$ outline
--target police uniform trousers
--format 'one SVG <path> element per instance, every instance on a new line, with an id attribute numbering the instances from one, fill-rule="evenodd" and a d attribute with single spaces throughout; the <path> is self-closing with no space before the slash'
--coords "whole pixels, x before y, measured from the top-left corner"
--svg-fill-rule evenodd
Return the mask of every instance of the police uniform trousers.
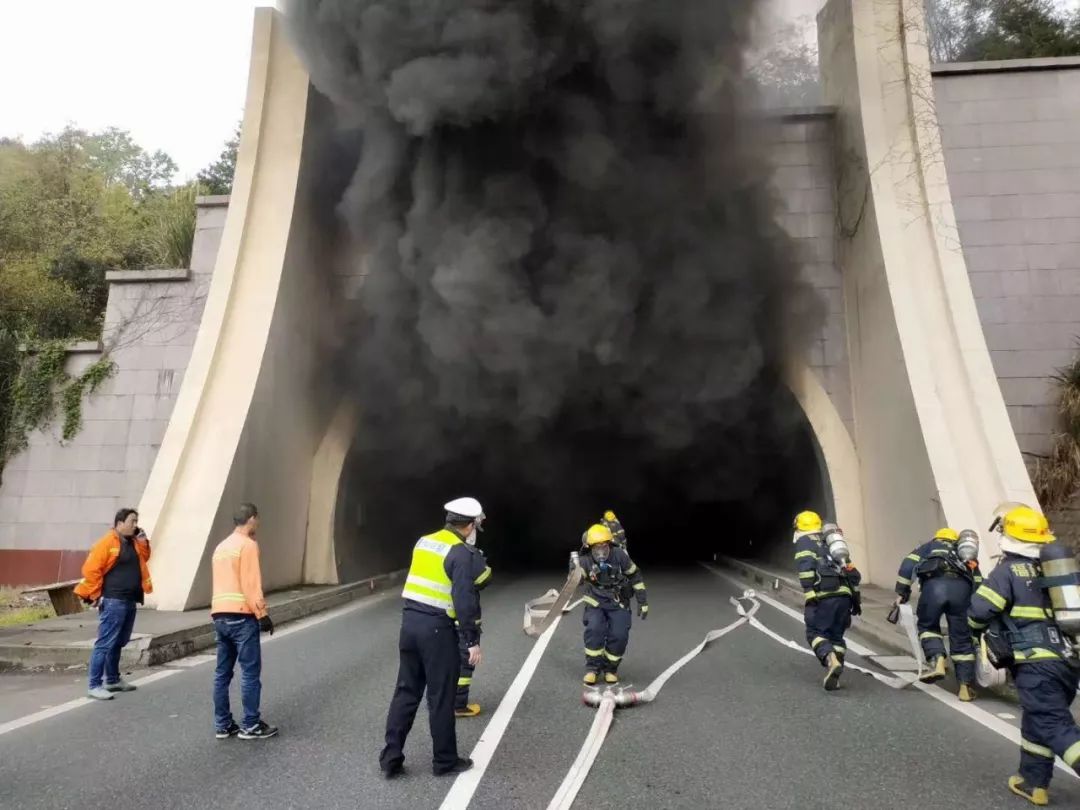
<path id="1" fill-rule="evenodd" d="M 1077 694 L 1078 673 L 1063 661 L 1052 660 L 1014 665 L 1011 669 L 1022 707 L 1020 775 L 1032 787 L 1048 787 L 1053 773 L 1055 755 L 1059 756 L 1074 770 L 1080 762 L 1080 731 L 1069 708 Z"/>
<path id="2" fill-rule="evenodd" d="M 613 606 L 607 607 L 586 605 L 584 612 L 584 643 L 587 669 L 596 672 L 617 672 L 620 663 L 627 649 L 632 619 L 631 611 L 627 608 Z"/>
<path id="3" fill-rule="evenodd" d="M 433 744 L 433 768 L 437 771 L 455 766 L 458 756 L 455 725 L 454 700 L 459 669 L 457 634 L 452 620 L 446 615 L 438 616 L 407 608 L 403 610 L 399 646 L 399 672 L 386 723 L 385 746 L 380 756 L 380 766 L 385 770 L 403 762 L 405 741 L 411 729 L 421 699 L 426 688 L 430 727 Z"/>
<path id="4" fill-rule="evenodd" d="M 475 669 L 469 662 L 468 646 L 463 637 L 458 633 L 459 672 L 456 691 L 455 709 L 462 710 L 467 708 L 472 679 Z"/>
<path id="5" fill-rule="evenodd" d="M 927 662 L 946 653 L 941 628 L 942 615 L 946 618 L 949 636 L 949 648 L 958 681 L 962 683 L 972 684 L 975 680 L 975 651 L 971 631 L 967 621 L 967 614 L 973 591 L 973 584 L 965 578 L 940 575 L 923 581 L 916 612 L 920 643 Z"/>
<path id="6" fill-rule="evenodd" d="M 821 599 L 805 604 L 804 613 L 806 635 L 808 643 L 822 665 L 826 665 L 829 654 L 834 651 L 842 658 L 846 653 L 844 635 L 851 623 L 851 613 L 852 601 L 849 596 L 842 594 Z"/>

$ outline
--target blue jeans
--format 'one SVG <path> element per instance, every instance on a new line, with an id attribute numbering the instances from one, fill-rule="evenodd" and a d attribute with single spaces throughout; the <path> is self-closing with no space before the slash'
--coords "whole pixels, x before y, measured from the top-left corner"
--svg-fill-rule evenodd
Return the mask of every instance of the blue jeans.
<path id="1" fill-rule="evenodd" d="M 104 676 L 105 683 L 114 684 L 120 680 L 119 663 L 122 649 L 130 640 L 136 616 L 136 602 L 112 598 L 101 598 L 99 606 L 99 622 L 98 635 L 91 654 L 89 666 L 89 686 L 91 690 L 102 686 Z"/>
<path id="2" fill-rule="evenodd" d="M 215 729 L 222 730 L 230 728 L 234 722 L 230 707 L 229 689 L 235 665 L 239 660 L 241 671 L 241 695 L 244 714 L 242 725 L 245 729 L 253 727 L 260 721 L 261 676 L 261 659 L 260 630 L 258 622 L 253 616 L 239 618 L 215 618 L 214 623 L 217 636 L 217 663 L 214 680 Z"/>

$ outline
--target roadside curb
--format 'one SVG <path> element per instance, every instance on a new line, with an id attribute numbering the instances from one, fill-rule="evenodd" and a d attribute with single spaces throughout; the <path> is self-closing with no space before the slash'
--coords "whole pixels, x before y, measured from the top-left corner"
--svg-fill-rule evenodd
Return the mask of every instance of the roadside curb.
<path id="1" fill-rule="evenodd" d="M 191 611 L 194 624 L 187 627 L 156 635 L 134 633 L 131 642 L 124 648 L 120 664 L 125 667 L 143 667 L 160 665 L 215 646 L 216 640 L 214 625 L 204 608 Z M 297 596 L 270 604 L 269 613 L 276 626 L 281 626 L 380 592 L 402 580 L 405 573 L 403 569 L 356 582 Z M 92 638 L 64 644 L 0 643 L 0 670 L 22 669 L 63 668 L 86 665 L 93 642 Z"/>

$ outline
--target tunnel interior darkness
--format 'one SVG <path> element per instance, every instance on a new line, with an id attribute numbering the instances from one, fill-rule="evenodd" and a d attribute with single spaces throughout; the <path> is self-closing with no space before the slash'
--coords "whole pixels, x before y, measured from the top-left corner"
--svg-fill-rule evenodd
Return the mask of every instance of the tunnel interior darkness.
<path id="1" fill-rule="evenodd" d="M 686 566 L 720 553 L 786 566 L 790 563 L 791 519 L 800 510 L 810 508 L 832 516 L 831 490 L 820 447 L 801 408 L 786 387 L 776 386 L 768 403 L 770 432 L 748 430 L 746 425 L 704 430 L 688 451 L 665 453 L 604 431 L 558 433 L 557 426 L 531 454 L 520 446 L 467 442 L 478 449 L 421 476 L 395 476 L 355 446 L 346 461 L 339 485 L 335 544 L 340 581 L 345 582 L 406 566 L 415 539 L 442 527 L 442 504 L 455 497 L 472 494 L 483 503 L 489 519 L 478 543 L 495 569 L 505 571 L 551 570 L 565 565 L 569 552 L 578 547 L 582 532 L 610 507 L 626 527 L 630 552 L 641 565 Z"/>

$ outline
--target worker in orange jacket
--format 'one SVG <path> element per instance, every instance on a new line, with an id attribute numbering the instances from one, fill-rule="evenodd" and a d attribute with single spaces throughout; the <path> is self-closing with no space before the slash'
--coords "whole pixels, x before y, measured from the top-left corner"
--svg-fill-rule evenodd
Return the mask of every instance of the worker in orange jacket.
<path id="1" fill-rule="evenodd" d="M 211 613 L 217 636 L 217 664 L 214 680 L 215 735 L 218 740 L 236 736 L 245 740 L 263 739 L 275 736 L 279 729 L 264 722 L 260 716 L 261 682 L 261 656 L 260 629 L 273 634 L 273 624 L 268 614 L 262 586 L 258 544 L 256 538 L 259 522 L 258 508 L 253 504 L 244 502 L 234 514 L 234 532 L 217 545 L 212 558 L 213 591 Z M 231 712 L 229 697 L 229 688 L 237 661 L 241 668 L 241 695 L 244 714 L 242 724 L 236 723 Z"/>
<path id="2" fill-rule="evenodd" d="M 135 509 L 125 508 L 116 513 L 112 529 L 93 545 L 82 568 L 83 579 L 73 590 L 85 603 L 99 608 L 98 635 L 90 657 L 88 694 L 92 699 L 111 700 L 115 693 L 133 691 L 137 688 L 120 677 L 119 662 L 122 649 L 130 640 L 136 616 L 136 604 L 143 604 L 145 594 L 152 592 L 152 583 L 147 566 L 151 551 L 149 539 L 137 525 L 138 515 Z"/>

